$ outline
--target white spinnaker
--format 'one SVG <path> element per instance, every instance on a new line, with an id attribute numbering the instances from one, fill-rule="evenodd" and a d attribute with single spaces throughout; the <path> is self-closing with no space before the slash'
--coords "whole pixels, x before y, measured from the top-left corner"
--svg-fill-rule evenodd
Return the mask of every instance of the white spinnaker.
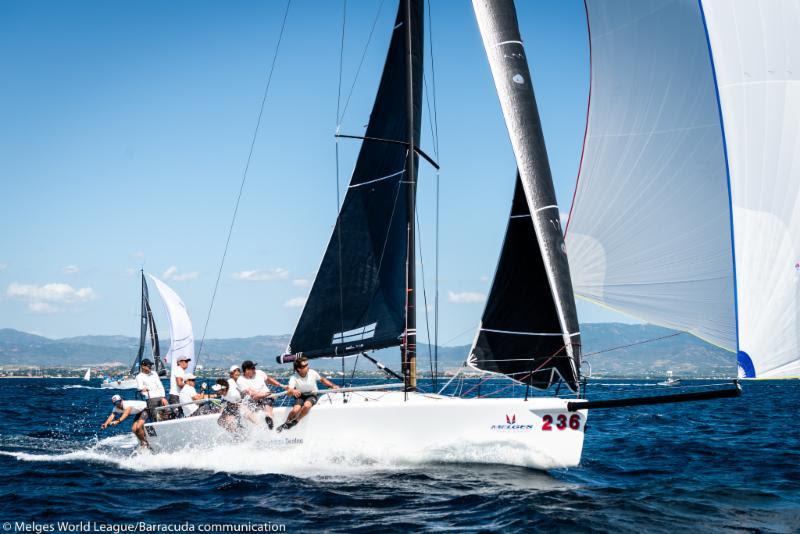
<path id="1" fill-rule="evenodd" d="M 170 366 L 171 372 L 176 368 L 178 359 L 184 357 L 191 359 L 185 372 L 190 373 L 194 371 L 195 364 L 194 351 L 194 338 L 192 324 L 187 310 L 183 302 L 174 290 L 152 275 L 147 275 L 153 280 L 165 306 L 169 320 L 171 344 L 166 359 Z"/>
<path id="2" fill-rule="evenodd" d="M 796 0 L 703 0 L 703 9 L 713 55 L 726 138 L 732 197 L 738 301 L 739 335 L 740 364 L 751 365 L 755 376 L 762 378 L 800 376 L 800 192 L 800 3 Z"/>
<path id="3" fill-rule="evenodd" d="M 586 138 L 577 187 L 566 236 L 575 292 L 580 296 L 655 324 L 689 332 L 733 352 L 737 348 L 729 199 L 724 149 L 712 68 L 699 4 L 689 0 L 648 0 L 622 1 L 586 0 L 591 46 L 591 91 Z"/>

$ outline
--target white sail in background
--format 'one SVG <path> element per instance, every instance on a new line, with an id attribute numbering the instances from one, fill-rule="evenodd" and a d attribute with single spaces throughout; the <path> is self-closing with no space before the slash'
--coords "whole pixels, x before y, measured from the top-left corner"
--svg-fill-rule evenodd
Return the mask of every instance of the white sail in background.
<path id="1" fill-rule="evenodd" d="M 84 375 L 83 380 L 85 381 L 89 381 L 91 378 L 91 373 L 90 369 L 87 369 Z"/>
<path id="2" fill-rule="evenodd" d="M 713 56 L 726 139 L 731 189 L 738 303 L 740 365 L 748 375 L 764 378 L 800 376 L 800 218 L 800 2 L 793 0 L 703 0 L 703 9 Z"/>
<path id="3" fill-rule="evenodd" d="M 172 289 L 163 282 L 151 275 L 148 275 L 153 281 L 165 305 L 169 321 L 170 331 L 170 346 L 166 359 L 172 372 L 177 365 L 178 359 L 184 357 L 191 359 L 186 371 L 193 372 L 195 367 L 194 348 L 194 338 L 192 324 L 187 310 L 182 300 Z"/>
<path id="4" fill-rule="evenodd" d="M 706 1 L 682 0 L 643 0 L 611 2 L 587 0 L 591 48 L 591 92 L 584 152 L 566 237 L 576 294 L 652 323 L 683 330 L 739 354 L 740 373 L 746 376 L 779 377 L 800 374 L 798 303 L 800 299 L 800 238 L 795 231 L 800 225 L 800 133 L 800 7 L 797 2 Z"/>

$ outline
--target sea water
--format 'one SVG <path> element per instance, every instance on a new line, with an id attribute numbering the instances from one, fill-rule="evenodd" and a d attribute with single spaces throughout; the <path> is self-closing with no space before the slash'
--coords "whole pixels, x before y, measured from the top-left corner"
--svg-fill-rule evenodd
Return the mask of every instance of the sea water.
<path id="1" fill-rule="evenodd" d="M 480 462 L 486 451 L 470 451 L 454 440 L 449 451 L 389 455 L 380 450 L 303 451 L 264 449 L 249 443 L 171 454 L 139 452 L 128 421 L 103 432 L 98 428 L 110 411 L 110 391 L 80 380 L 0 379 L 0 527 L 7 532 L 80 532 L 85 524 L 90 532 L 145 532 L 151 525 L 161 525 L 161 531 L 192 532 L 213 523 L 248 524 L 251 531 L 402 531 L 451 529 L 455 531 L 522 530 L 653 532 L 741 530 L 800 532 L 800 431 L 796 419 L 800 381 L 745 382 L 741 398 L 590 412 L 581 466 L 547 472 Z M 658 389 L 654 382 L 624 380 L 589 383 L 590 398 L 648 394 Z M 58 521 L 72 529 L 59 531 Z M 690 387 L 704 383 L 683 381 Z"/>

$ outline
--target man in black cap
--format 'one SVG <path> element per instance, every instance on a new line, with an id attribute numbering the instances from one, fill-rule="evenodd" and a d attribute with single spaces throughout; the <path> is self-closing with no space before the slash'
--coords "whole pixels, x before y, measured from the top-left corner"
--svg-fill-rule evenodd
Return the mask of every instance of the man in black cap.
<path id="1" fill-rule="evenodd" d="M 152 371 L 153 362 L 148 359 L 143 359 L 140 364 L 141 371 L 136 377 L 137 388 L 141 395 L 145 398 L 147 405 L 147 413 L 142 415 L 141 419 L 146 420 L 151 417 L 154 420 L 159 420 L 156 409 L 158 407 L 167 405 L 164 388 L 159 376 Z"/>
<path id="2" fill-rule="evenodd" d="M 267 426 L 271 430 L 274 424 L 273 419 L 273 408 L 274 400 L 271 396 L 270 385 L 284 389 L 288 387 L 281 384 L 263 371 L 256 369 L 257 363 L 247 360 L 242 363 L 241 369 L 243 374 L 237 379 L 237 386 L 243 397 L 243 404 L 251 411 L 263 410 L 266 414 L 265 419 Z"/>

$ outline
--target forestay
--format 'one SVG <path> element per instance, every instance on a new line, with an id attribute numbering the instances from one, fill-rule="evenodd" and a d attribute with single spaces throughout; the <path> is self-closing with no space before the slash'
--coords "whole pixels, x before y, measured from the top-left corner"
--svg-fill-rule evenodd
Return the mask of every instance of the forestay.
<path id="1" fill-rule="evenodd" d="M 170 367 L 172 373 L 177 366 L 178 359 L 187 358 L 191 360 L 186 370 L 189 373 L 193 372 L 195 367 L 194 348 L 194 338 L 192 324 L 187 310 L 182 300 L 172 289 L 163 282 L 151 275 L 147 275 L 153 280 L 165 306 L 170 325 L 170 347 L 166 357 L 166 360 Z"/>
<path id="2" fill-rule="evenodd" d="M 473 0 L 473 5 L 487 54 L 519 170 L 512 209 L 500 259 L 480 327 L 470 357 L 470 363 L 480 369 L 502 373 L 540 388 L 546 388 L 560 375 L 573 391 L 578 387 L 581 348 L 578 321 L 557 203 L 530 74 L 512 0 Z"/>
<path id="3" fill-rule="evenodd" d="M 405 169 L 409 135 L 406 96 L 407 79 L 405 14 L 406 2 L 410 1 L 412 28 L 414 140 L 419 145 L 422 92 L 422 56 L 423 50 L 422 1 L 405 0 L 400 3 L 388 53 L 373 109 L 361 148 L 336 224 L 305 306 L 286 352 L 311 357 L 338 356 L 400 344 L 405 327 L 405 266 L 408 245 L 407 182 Z"/>

